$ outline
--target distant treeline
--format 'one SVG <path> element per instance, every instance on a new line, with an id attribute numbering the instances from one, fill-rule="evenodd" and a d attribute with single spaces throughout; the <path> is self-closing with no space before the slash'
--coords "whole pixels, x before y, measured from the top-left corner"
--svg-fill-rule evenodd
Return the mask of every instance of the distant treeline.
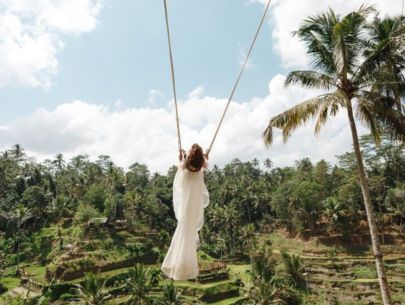
<path id="1" fill-rule="evenodd" d="M 205 178 L 210 194 L 211 202 L 205 213 L 205 225 L 201 235 L 203 250 L 215 257 L 237 257 L 246 256 L 254 243 L 256 232 L 266 232 L 282 228 L 294 233 L 318 235 L 341 234 L 343 239 L 350 239 L 350 233 L 355 232 L 365 220 L 361 191 L 358 183 L 355 158 L 351 151 L 337 157 L 339 163 L 333 166 L 324 160 L 313 162 L 307 158 L 296 161 L 295 166 L 279 168 L 273 166 L 271 160 L 266 160 L 262 166 L 257 159 L 245 163 L 236 159 L 222 168 L 214 167 L 206 172 Z M 60 153 L 52 160 L 46 160 L 41 163 L 30 161 L 19 144 L 0 154 L 0 248 L 3 254 L 12 254 L 18 250 L 30 252 L 30 235 L 43 227 L 70 218 L 79 226 L 93 218 L 105 216 L 110 220 L 125 219 L 129 225 L 140 230 L 151 230 L 159 232 L 168 242 L 176 224 L 172 207 L 172 183 L 176 168 L 171 168 L 166 175 L 150 172 L 146 165 L 135 163 L 126 171 L 114 164 L 110 157 L 103 155 L 93 162 L 83 155 L 75 156 L 68 163 Z M 404 147 L 399 146 L 385 137 L 380 146 L 375 148 L 370 136 L 362 136 L 361 144 L 368 175 L 373 204 L 381 230 L 386 225 L 396 225 L 404 229 L 405 215 L 405 160 Z"/>

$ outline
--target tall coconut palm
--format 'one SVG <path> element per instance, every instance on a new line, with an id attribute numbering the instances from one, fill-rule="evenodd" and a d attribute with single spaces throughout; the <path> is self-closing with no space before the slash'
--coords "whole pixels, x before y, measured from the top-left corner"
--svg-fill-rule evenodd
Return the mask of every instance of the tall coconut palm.
<path id="1" fill-rule="evenodd" d="M 11 212 L 2 214 L 2 218 L 5 218 L 7 222 L 15 227 L 15 233 L 13 237 L 14 238 L 15 250 L 17 257 L 17 269 L 16 271 L 18 275 L 20 271 L 20 260 L 21 242 L 24 236 L 23 231 L 24 233 L 23 227 L 26 220 L 32 216 L 31 209 L 26 207 L 19 203 Z"/>
<path id="2" fill-rule="evenodd" d="M 392 304 L 378 235 L 378 231 L 372 207 L 367 178 L 362 159 L 355 118 L 355 114 L 362 123 L 369 127 L 377 144 L 380 140 L 382 125 L 388 125 L 393 136 L 398 139 L 405 141 L 405 117 L 391 105 L 384 102 L 386 97 L 382 95 L 382 90 L 372 90 L 376 87 L 380 88 L 388 83 L 392 83 L 391 79 L 385 80 L 381 74 L 379 68 L 385 65 L 384 56 L 376 56 L 377 49 L 370 53 L 370 32 L 367 18 L 375 10 L 371 7 L 362 6 L 358 10 L 343 17 L 336 15 L 333 10 L 315 15 L 306 19 L 295 34 L 305 43 L 308 55 L 315 70 L 293 71 L 287 76 L 286 85 L 298 84 L 304 87 L 314 89 L 324 89 L 327 93 L 303 102 L 272 118 L 264 134 L 265 141 L 269 146 L 273 140 L 273 127 L 280 128 L 285 143 L 294 130 L 311 119 L 316 118 L 315 132 L 317 135 L 329 116 L 335 116 L 340 109 L 345 109 L 348 117 L 356 160 L 359 180 L 364 201 L 383 301 L 385 305 Z M 395 35 L 389 39 L 403 44 L 405 40 L 401 40 Z"/>
<path id="3" fill-rule="evenodd" d="M 400 102 L 405 96 L 405 78 L 402 71 L 405 69 L 405 49 L 403 41 L 405 38 L 405 17 L 401 16 L 393 18 L 386 18 L 382 20 L 378 18 L 374 19 L 370 26 L 370 38 L 368 47 L 366 50 L 368 68 L 379 67 L 378 73 L 386 80 L 381 85 L 378 81 L 375 85 L 373 89 L 381 92 L 385 98 L 387 103 L 394 104 L 397 110 L 402 114 L 405 110 L 404 105 Z"/>
<path id="4" fill-rule="evenodd" d="M 52 163 L 56 168 L 58 172 L 60 172 L 64 169 L 65 165 L 65 162 L 63 154 L 60 153 L 56 155 L 54 161 L 53 159 Z"/>
<path id="5" fill-rule="evenodd" d="M 14 144 L 10 152 L 12 156 L 15 161 L 19 162 L 23 161 L 26 155 L 24 151 L 24 150 L 20 144 Z"/>

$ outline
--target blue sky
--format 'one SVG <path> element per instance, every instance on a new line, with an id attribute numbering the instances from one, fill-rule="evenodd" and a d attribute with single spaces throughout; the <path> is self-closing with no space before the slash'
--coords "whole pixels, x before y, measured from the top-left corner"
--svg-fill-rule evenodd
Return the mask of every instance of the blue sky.
<path id="1" fill-rule="evenodd" d="M 177 146 L 163 6 L 162 0 L 0 0 L 0 99 L 3 107 L 0 113 L 0 152 L 19 142 L 29 155 L 41 161 L 62 152 L 67 159 L 78 154 L 86 154 L 93 159 L 102 154 L 108 154 L 120 166 L 127 167 L 135 161 L 145 163 L 154 171 L 164 171 L 177 161 Z M 242 79 L 211 154 L 211 163 L 223 165 L 235 158 L 245 160 L 270 158 L 276 166 L 293 165 L 296 160 L 307 157 L 315 161 L 325 159 L 334 164 L 336 156 L 351 149 L 351 137 L 344 111 L 329 121 L 317 138 L 313 134 L 313 124 L 309 123 L 295 132 L 287 144 L 283 144 L 279 131 L 275 135 L 274 145 L 268 149 L 263 144 L 262 134 L 270 118 L 300 102 L 323 92 L 294 87 L 284 88 L 284 81 L 289 70 L 308 68 L 304 45 L 290 34 L 307 16 L 332 8 L 339 14 L 346 14 L 360 7 L 364 0 L 272 0 L 270 12 L 251 57 L 251 62 Z M 184 148 L 196 142 L 207 148 L 234 81 L 263 11 L 266 0 L 168 0 L 180 109 L 180 119 Z M 382 17 L 399 15 L 401 11 L 402 0 L 372 0 Z M 368 131 L 361 126 L 357 126 L 361 135 Z"/>
<path id="2" fill-rule="evenodd" d="M 3 124 L 23 115 L 27 115 L 39 107 L 54 109 L 58 104 L 78 99 L 97 104 L 111 104 L 120 99 L 124 107 L 144 106 L 148 104 L 149 90 L 159 90 L 164 95 L 156 99 L 156 104 L 165 104 L 171 96 L 171 92 L 163 7 L 162 1 L 138 0 L 114 0 L 106 3 L 98 18 L 98 25 L 92 32 L 79 35 L 63 35 L 65 45 L 58 55 L 59 69 L 48 91 L 41 87 L 8 87 L 0 89 L 0 99 L 9 105 L 0 115 L 0 119 Z M 169 2 L 169 8 L 178 91 L 179 98 L 184 96 L 197 87 L 203 86 L 207 95 L 222 97 L 227 96 L 239 69 L 239 64 L 248 48 L 262 12 L 262 4 L 248 4 L 244 1 L 226 0 L 222 1 L 214 0 L 198 1 L 176 0 Z M 267 82 L 276 74 L 283 70 L 279 60 L 272 50 L 271 30 L 270 26 L 265 26 L 252 56 L 252 67 L 248 69 L 236 94 L 235 100 L 244 100 L 267 94 Z"/>

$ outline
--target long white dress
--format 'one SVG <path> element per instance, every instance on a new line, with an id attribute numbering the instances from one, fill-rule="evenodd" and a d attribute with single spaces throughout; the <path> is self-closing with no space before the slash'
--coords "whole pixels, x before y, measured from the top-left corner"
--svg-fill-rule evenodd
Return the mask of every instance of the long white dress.
<path id="1" fill-rule="evenodd" d="M 166 256 L 162 264 L 161 269 L 168 277 L 177 280 L 185 280 L 195 278 L 199 272 L 197 254 L 197 249 L 199 241 L 198 236 L 198 231 L 202 228 L 204 221 L 204 209 L 209 203 L 209 196 L 208 191 L 204 182 L 204 170 L 207 166 L 207 162 L 199 172 L 192 172 L 184 168 L 184 164 L 180 164 L 174 179 L 173 186 L 173 203 L 175 215 L 178 223 Z"/>

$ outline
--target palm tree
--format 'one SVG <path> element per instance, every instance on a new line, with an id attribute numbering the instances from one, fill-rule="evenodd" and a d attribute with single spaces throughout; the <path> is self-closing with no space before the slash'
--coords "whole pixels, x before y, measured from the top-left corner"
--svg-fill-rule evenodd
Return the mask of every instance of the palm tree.
<path id="1" fill-rule="evenodd" d="M 305 284 L 304 273 L 304 265 L 302 261 L 300 256 L 294 254 L 290 255 L 286 252 L 282 252 L 281 254 L 283 263 L 286 271 L 291 281 L 292 285 L 296 288 L 303 288 Z"/>
<path id="2" fill-rule="evenodd" d="M 274 291 L 272 285 L 268 282 L 262 281 L 264 280 L 258 280 L 260 281 L 256 281 L 255 285 L 253 285 L 249 291 L 249 297 L 251 304 L 271 305 L 272 304 L 276 303 L 276 305 L 279 300 L 281 304 L 281 300 L 275 299 L 274 295 Z"/>
<path id="3" fill-rule="evenodd" d="M 393 188 L 389 190 L 385 200 L 386 205 L 388 205 L 388 210 L 396 215 L 399 219 L 399 224 L 400 232 L 404 232 L 404 227 L 403 223 L 405 218 L 405 183 L 401 185 L 399 185 L 395 188 Z"/>
<path id="4" fill-rule="evenodd" d="M 181 304 L 180 298 L 181 294 L 182 293 L 175 288 L 174 284 L 172 280 L 171 282 L 163 287 L 163 293 L 161 302 L 158 304 L 167 305 L 177 305 Z"/>
<path id="5" fill-rule="evenodd" d="M 22 228 L 25 222 L 32 214 L 30 209 L 19 203 L 12 212 L 2 214 L 2 218 L 5 218 L 8 223 L 12 223 L 15 227 L 16 231 L 14 236 L 14 240 L 15 248 L 17 256 L 17 269 L 16 271 L 18 276 L 20 269 L 20 255 L 22 236 Z"/>
<path id="6" fill-rule="evenodd" d="M 150 283 L 148 279 L 148 270 L 144 269 L 143 265 L 139 264 L 136 264 L 135 267 L 129 270 L 129 277 L 126 283 L 130 296 L 130 298 L 126 301 L 125 305 L 139 305 L 148 304 L 149 299 L 147 295 L 150 288 Z"/>
<path id="7" fill-rule="evenodd" d="M 301 304 L 299 295 L 284 278 L 276 275 L 275 270 L 276 263 L 274 258 L 272 256 L 272 252 L 270 248 L 264 248 L 261 252 L 252 257 L 252 285 L 248 291 L 249 300 L 247 304 L 274 305 L 297 305 Z"/>
<path id="8" fill-rule="evenodd" d="M 267 170 L 270 170 L 273 166 L 273 162 L 270 160 L 272 159 L 266 158 L 264 162 L 264 165 Z"/>
<path id="9" fill-rule="evenodd" d="M 403 41 L 405 33 L 404 28 L 405 16 L 400 16 L 395 18 L 386 18 L 382 20 L 379 18 L 375 18 L 370 27 L 371 33 L 370 50 L 367 50 L 368 62 L 371 64 L 380 64 L 379 72 L 385 78 L 385 82 L 382 85 L 377 83 L 374 89 L 381 92 L 384 96 L 389 98 L 385 101 L 395 105 L 396 109 L 401 113 L 403 113 L 405 109 L 401 102 L 401 98 L 405 98 L 405 79 L 402 72 L 405 67 L 405 50 L 403 47 Z M 382 57 L 384 59 L 382 63 L 380 63 Z"/>
<path id="10" fill-rule="evenodd" d="M 268 305 L 297 305 L 302 304 L 298 293 L 291 288 L 285 285 L 276 285 L 271 282 L 267 282 L 261 279 L 254 282 L 254 286 L 250 288 L 249 295 L 249 300 L 247 304 Z"/>
<path id="11" fill-rule="evenodd" d="M 62 170 L 65 166 L 65 162 L 63 154 L 60 153 L 56 155 L 54 160 L 52 162 L 56 167 L 58 171 L 59 172 L 63 171 Z"/>
<path id="12" fill-rule="evenodd" d="M 388 96 L 377 90 L 393 80 L 385 81 L 378 68 L 386 64 L 384 56 L 377 56 L 377 49 L 370 56 L 370 35 L 366 35 L 369 27 L 367 17 L 375 10 L 371 7 L 361 6 L 359 10 L 342 17 L 335 14 L 333 10 L 307 18 L 295 34 L 306 44 L 307 51 L 315 70 L 299 71 L 290 72 L 286 80 L 286 85 L 299 84 L 307 88 L 325 89 L 328 93 L 303 102 L 272 118 L 264 134 L 265 141 L 269 146 L 273 140 L 273 127 L 281 128 L 285 143 L 294 130 L 312 118 L 317 118 L 315 131 L 317 135 L 329 116 L 335 116 L 342 107 L 346 109 L 350 127 L 361 189 L 368 221 L 382 296 L 385 305 L 392 304 L 378 235 L 378 231 L 372 207 L 367 178 L 362 159 L 354 114 L 354 110 L 360 121 L 369 127 L 377 145 L 380 140 L 381 126 L 388 126 L 393 137 L 405 141 L 405 117 L 387 102 Z M 403 46 L 405 40 L 400 38 L 398 34 L 387 40 L 385 44 L 395 41 Z M 356 103 L 355 110 L 352 103 Z"/>
<path id="13" fill-rule="evenodd" d="M 80 304 L 87 305 L 102 305 L 106 303 L 106 302 L 111 296 L 106 288 L 106 280 L 99 277 L 99 276 L 92 273 L 87 273 L 83 285 L 78 285 L 75 291 L 80 300 Z"/>
<path id="14" fill-rule="evenodd" d="M 18 162 L 18 163 L 22 161 L 26 155 L 24 151 L 24 150 L 20 144 L 14 144 L 10 152 L 14 160 Z"/>
<path id="15" fill-rule="evenodd" d="M 223 220 L 224 226 L 226 230 L 226 238 L 228 241 L 228 254 L 232 257 L 233 255 L 236 251 L 235 246 L 235 241 L 237 226 L 239 222 L 239 217 L 238 212 L 235 207 L 231 204 L 227 204 L 222 210 L 223 210 Z"/>
<path id="16" fill-rule="evenodd" d="M 254 225 L 250 223 L 242 227 L 240 231 L 240 235 L 239 237 L 241 241 L 241 249 L 243 253 L 249 255 L 249 252 L 253 250 L 253 246 L 255 243 L 255 229 Z"/>
<path id="17" fill-rule="evenodd" d="M 333 197 L 328 197 L 324 202 L 324 215 L 326 218 L 328 223 L 328 227 L 334 230 L 335 231 L 339 231 L 339 230 L 342 226 L 343 218 L 345 215 L 346 210 L 345 209 L 345 205 L 340 202 Z"/>
<path id="18" fill-rule="evenodd" d="M 58 230 L 58 234 L 60 241 L 60 250 L 62 249 L 63 241 L 61 234 L 60 222 L 61 222 L 62 217 L 67 215 L 72 216 L 71 213 L 72 213 L 71 200 L 65 196 L 61 195 L 59 195 L 55 198 L 53 198 L 50 204 L 47 208 L 47 212 L 52 216 L 54 216 L 54 221 L 56 221 Z"/>

